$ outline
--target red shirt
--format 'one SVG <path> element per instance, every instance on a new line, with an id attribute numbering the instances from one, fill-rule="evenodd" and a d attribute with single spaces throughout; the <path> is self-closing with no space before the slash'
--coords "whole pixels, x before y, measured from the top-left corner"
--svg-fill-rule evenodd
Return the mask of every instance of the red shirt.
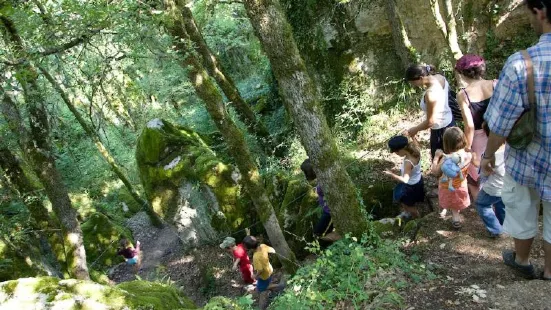
<path id="1" fill-rule="evenodd" d="M 238 244 L 233 252 L 233 257 L 236 259 L 240 259 L 239 266 L 241 267 L 245 267 L 248 265 L 250 265 L 250 260 L 248 256 L 247 252 L 245 248 L 242 244 Z"/>

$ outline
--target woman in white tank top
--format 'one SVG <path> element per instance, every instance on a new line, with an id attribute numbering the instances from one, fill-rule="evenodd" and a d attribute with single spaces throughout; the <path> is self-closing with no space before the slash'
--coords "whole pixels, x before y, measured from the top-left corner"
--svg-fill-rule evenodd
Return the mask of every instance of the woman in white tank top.
<path id="1" fill-rule="evenodd" d="M 430 141 L 431 153 L 431 158 L 434 158 L 435 150 L 443 148 L 443 134 L 446 128 L 455 126 L 455 124 L 448 100 L 449 96 L 449 85 L 445 77 L 437 73 L 434 67 L 430 65 L 411 65 L 406 71 L 406 79 L 411 85 L 425 89 L 420 105 L 426 116 L 425 120 L 413 127 L 409 128 L 405 133 L 414 139 L 416 135 L 421 130 L 431 129 Z"/>

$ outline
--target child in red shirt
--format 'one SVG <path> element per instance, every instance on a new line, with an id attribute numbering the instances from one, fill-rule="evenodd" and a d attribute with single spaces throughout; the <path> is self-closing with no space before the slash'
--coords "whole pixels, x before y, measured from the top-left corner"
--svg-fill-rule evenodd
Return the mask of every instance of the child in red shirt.
<path id="1" fill-rule="evenodd" d="M 232 253 L 234 259 L 233 270 L 237 270 L 238 266 L 243 278 L 243 281 L 247 284 L 253 284 L 254 280 L 252 276 L 253 268 L 251 264 L 245 247 L 241 244 L 236 245 L 235 238 L 230 237 L 226 237 L 222 243 L 220 244 L 220 248 L 224 249 L 231 253 Z"/>

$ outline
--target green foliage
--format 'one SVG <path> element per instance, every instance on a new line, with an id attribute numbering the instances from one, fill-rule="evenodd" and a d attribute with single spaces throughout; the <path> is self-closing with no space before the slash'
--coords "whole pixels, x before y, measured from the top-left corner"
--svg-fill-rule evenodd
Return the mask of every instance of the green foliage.
<path id="1" fill-rule="evenodd" d="M 124 261 L 122 257 L 117 254 L 118 243 L 120 239 L 124 238 L 132 240 L 132 236 L 129 230 L 118 225 L 109 220 L 106 216 L 100 213 L 93 213 L 85 223 L 81 225 L 84 237 L 84 244 L 87 256 L 88 263 L 90 268 L 100 269 L 105 267 L 109 267 Z"/>
<path id="2" fill-rule="evenodd" d="M 247 295 L 242 297 L 233 299 L 228 298 L 220 296 L 214 297 L 202 308 L 205 310 L 250 310 L 255 309 L 252 307 L 253 301 L 251 295 Z"/>
<path id="3" fill-rule="evenodd" d="M 538 40 L 538 36 L 533 30 L 530 25 L 524 25 L 518 32 L 519 34 L 507 39 L 498 39 L 492 31 L 487 32 L 486 37 L 486 47 L 484 53 L 484 57 L 487 61 L 487 71 L 486 76 L 490 79 L 496 79 L 498 78 L 502 68 L 509 56 L 519 51 L 527 48 L 535 44 Z"/>
<path id="4" fill-rule="evenodd" d="M 361 240 L 354 238 L 346 237 L 320 253 L 316 246 L 310 248 L 320 256 L 314 263 L 301 268 L 288 284 L 288 289 L 274 301 L 270 309 L 328 309 L 338 307 L 357 309 L 384 309 L 403 306 L 403 299 L 397 291 L 407 285 L 409 281 L 417 282 L 432 274 L 424 270 L 424 266 L 413 261 L 400 251 L 397 241 L 383 241 L 371 233 L 363 236 Z"/>
<path id="5" fill-rule="evenodd" d="M 38 270 L 32 266 L 31 261 L 20 255 L 22 254 L 32 256 L 31 250 L 37 247 L 32 229 L 32 220 L 28 210 L 23 203 L 15 200 L 4 204 L 0 204 L 0 281 L 4 281 L 21 277 L 37 275 Z"/>
<path id="6" fill-rule="evenodd" d="M 194 2 L 193 12 L 208 46 L 219 59 L 227 74 L 237 80 L 256 79 L 261 76 L 263 72 L 267 70 L 269 65 L 266 57 L 261 51 L 261 47 L 258 40 L 254 35 L 252 27 L 248 19 L 244 8 L 242 4 L 234 3 L 226 3 L 216 0 L 202 0 Z"/>

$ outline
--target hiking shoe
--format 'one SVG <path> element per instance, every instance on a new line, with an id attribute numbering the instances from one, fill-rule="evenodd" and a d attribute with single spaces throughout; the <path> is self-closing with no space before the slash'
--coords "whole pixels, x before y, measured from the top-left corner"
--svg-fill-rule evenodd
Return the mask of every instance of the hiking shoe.
<path id="1" fill-rule="evenodd" d="M 506 265 L 510 267 L 515 271 L 521 276 L 527 279 L 531 280 L 536 278 L 534 266 L 532 264 L 528 265 L 522 265 L 518 264 L 515 260 L 516 256 L 516 252 L 512 250 L 504 250 L 502 253 L 503 260 L 505 264 Z"/>
<path id="2" fill-rule="evenodd" d="M 503 233 L 496 234 L 489 232 L 487 232 L 487 238 L 494 239 L 503 239 L 507 237 L 508 236 L 507 234 L 502 232 Z"/>
<path id="3" fill-rule="evenodd" d="M 452 227 L 452 228 L 456 230 L 460 230 L 462 228 L 462 224 L 460 220 L 453 220 L 451 221 Z"/>

